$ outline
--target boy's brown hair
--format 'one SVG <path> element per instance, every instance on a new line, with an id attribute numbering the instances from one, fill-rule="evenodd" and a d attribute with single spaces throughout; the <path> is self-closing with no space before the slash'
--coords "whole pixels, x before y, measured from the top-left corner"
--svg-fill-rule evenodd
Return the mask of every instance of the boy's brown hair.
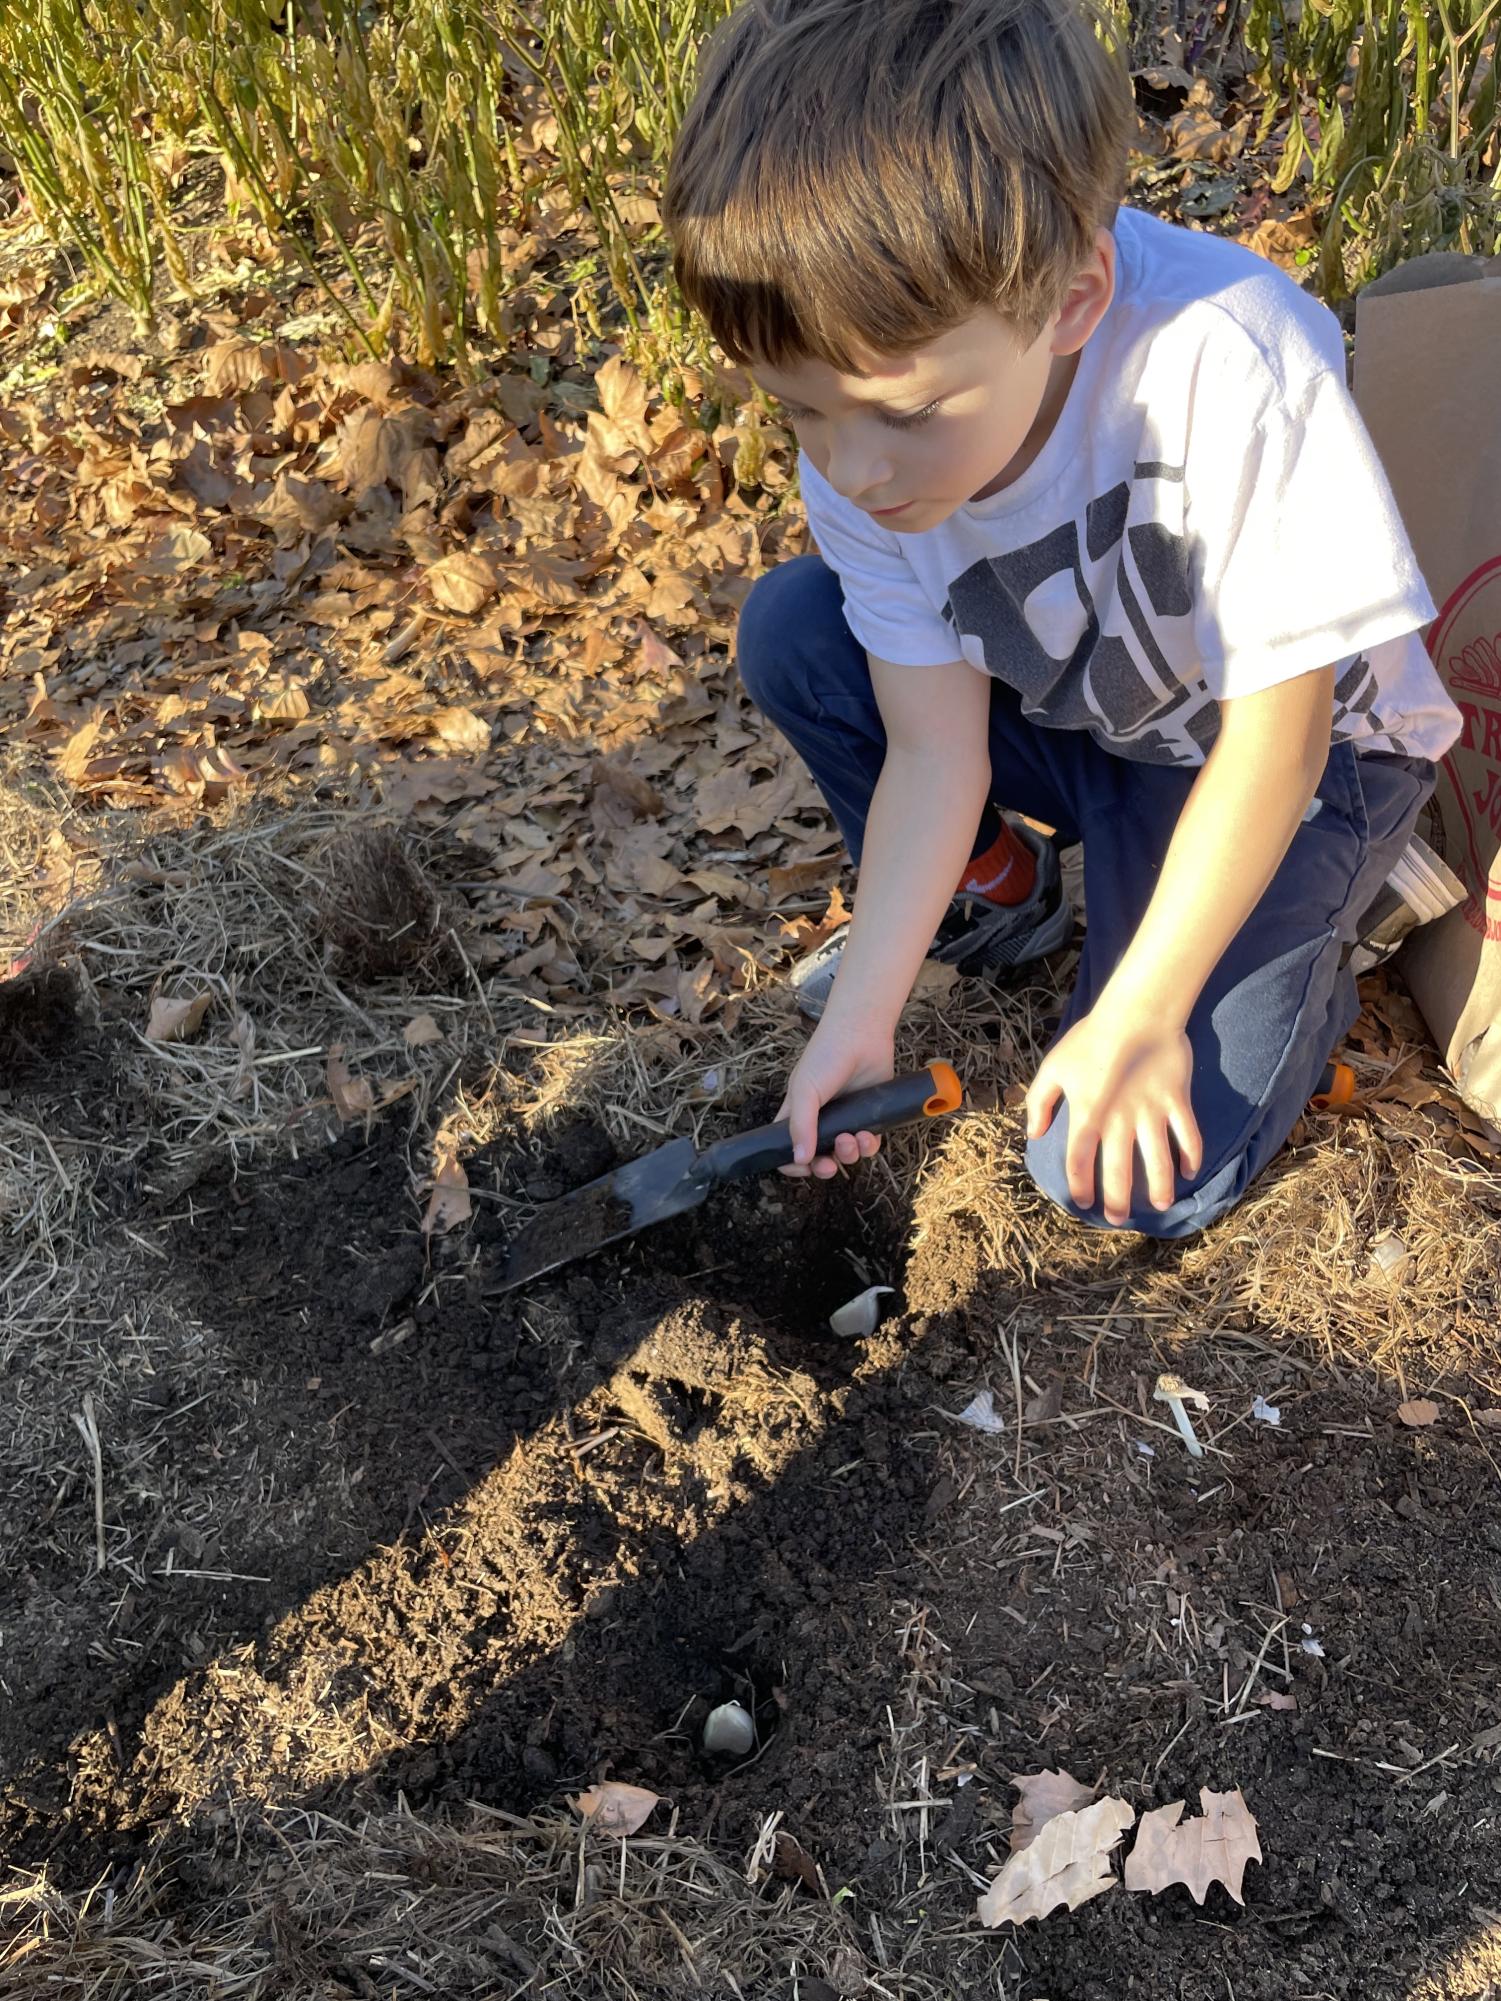
<path id="1" fill-rule="evenodd" d="M 1120 202 L 1133 111 L 1129 85 L 1089 0 L 745 0 L 705 49 L 698 91 L 678 139 L 664 207 L 681 288 L 733 359 L 776 366 L 812 358 L 855 374 L 857 351 L 899 356 L 930 341 L 990 304 L 1035 337 Z"/>

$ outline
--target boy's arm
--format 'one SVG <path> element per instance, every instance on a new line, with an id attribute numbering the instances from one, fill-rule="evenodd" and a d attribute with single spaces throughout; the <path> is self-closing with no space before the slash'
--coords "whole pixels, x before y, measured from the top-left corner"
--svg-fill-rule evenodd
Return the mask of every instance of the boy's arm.
<path id="1" fill-rule="evenodd" d="M 1206 982 L 1268 888 L 1318 787 L 1329 754 L 1335 673 L 1332 667 L 1221 703 L 1219 735 L 1181 813 L 1151 902 L 1133 940 L 1092 1008 L 1045 1057 L 1028 1095 L 1028 1130 L 1033 1138 L 1046 1133 L 1062 1097 L 1070 1107 L 1066 1170 L 1071 1195 L 1082 1207 L 1095 1204 L 1098 1155 L 1099 1199 L 1108 1221 L 1122 1223 L 1129 1212 L 1136 1149 L 1140 1147 L 1152 1206 L 1166 1210 L 1176 1198 L 1169 1129 L 1177 1138 L 1183 1172 L 1194 1175 L 1202 1164 L 1202 1143 L 1190 1104 L 1192 1057 L 1185 1026 Z"/>
<path id="2" fill-rule="evenodd" d="M 835 1095 L 892 1075 L 894 1029 L 945 910 L 972 854 L 990 788 L 989 678 L 961 660 L 923 668 L 895 665 L 870 656 L 872 681 L 889 743 L 868 816 L 855 913 L 826 1011 L 790 1080 L 781 1115 L 790 1121 L 797 1164 L 825 1176 L 876 1151 L 871 1135 L 850 1136 L 836 1143 L 835 1155 L 814 1160 L 818 1112 Z"/>

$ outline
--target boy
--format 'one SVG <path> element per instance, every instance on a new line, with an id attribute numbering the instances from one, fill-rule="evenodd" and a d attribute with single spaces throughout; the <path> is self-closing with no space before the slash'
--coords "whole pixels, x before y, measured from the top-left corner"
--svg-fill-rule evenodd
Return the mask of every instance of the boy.
<path id="1" fill-rule="evenodd" d="M 711 44 L 671 173 L 666 209 L 682 288 L 727 350 L 780 401 L 799 438 L 804 499 L 818 550 L 763 578 L 741 614 L 739 661 L 752 696 L 808 763 L 861 869 L 853 922 L 832 948 L 795 975 L 818 1025 L 786 1091 L 798 1163 L 823 1176 L 876 1150 L 865 1133 L 814 1159 L 817 1109 L 842 1091 L 892 1074 L 894 1025 L 926 953 L 971 970 L 1025 963 L 1068 938 L 1054 845 L 1001 815 L 1002 806 L 1082 842 L 1088 923 L 1075 993 L 1028 1094 L 1028 1169 L 1047 1194 L 1084 1222 L 1184 1237 L 1228 1209 L 1284 1141 L 1357 1009 L 1348 948 L 1408 839 L 1458 722 L 1421 642 L 1434 609 L 1347 389 L 1337 323 L 1273 267 L 1240 248 L 1119 207 L 1134 116 L 1127 80 L 1082 0 L 747 0 Z"/>

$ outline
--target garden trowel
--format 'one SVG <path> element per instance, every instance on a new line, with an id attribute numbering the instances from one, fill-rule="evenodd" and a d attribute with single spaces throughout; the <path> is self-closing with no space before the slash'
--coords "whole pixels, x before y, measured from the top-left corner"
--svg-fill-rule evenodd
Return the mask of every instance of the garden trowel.
<path id="1" fill-rule="evenodd" d="M 767 1173 L 792 1163 L 793 1149 L 788 1125 L 780 1123 L 732 1135 L 699 1152 L 688 1139 L 677 1140 L 621 1167 L 543 1209 L 513 1240 L 500 1279 L 486 1291 L 495 1297 L 645 1228 L 696 1208 L 718 1186 Z M 866 1131 L 879 1134 L 905 1124 L 955 1111 L 963 1102 L 963 1089 L 952 1067 L 940 1061 L 923 1070 L 851 1093 L 824 1106 L 818 1124 L 819 1151 L 826 1152 L 839 1135 Z"/>

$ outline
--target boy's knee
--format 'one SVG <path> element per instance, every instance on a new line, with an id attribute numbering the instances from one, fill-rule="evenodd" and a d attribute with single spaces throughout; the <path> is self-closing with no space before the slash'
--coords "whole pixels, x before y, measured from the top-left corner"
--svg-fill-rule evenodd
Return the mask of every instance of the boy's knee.
<path id="1" fill-rule="evenodd" d="M 755 582 L 742 608 L 738 620 L 736 649 L 739 672 L 749 695 L 759 709 L 773 718 L 788 706 L 790 696 L 804 684 L 802 664 L 809 648 L 827 640 L 826 625 L 835 620 L 848 644 L 848 631 L 843 622 L 842 593 L 836 576 L 818 556 L 809 554 L 779 564 Z"/>
<path id="2" fill-rule="evenodd" d="M 1067 1181 L 1066 1160 L 1068 1129 L 1066 1111 L 1060 1111 L 1046 1136 L 1026 1142 L 1025 1163 L 1030 1179 L 1049 1200 L 1082 1224 L 1094 1229 L 1132 1231 L 1163 1240 L 1184 1239 L 1205 1229 L 1238 1202 L 1248 1179 L 1244 1154 L 1211 1163 L 1192 1181 L 1180 1179 L 1176 1200 L 1167 1210 L 1157 1210 L 1151 1203 L 1139 1171 L 1126 1220 L 1118 1225 L 1108 1222 L 1098 1206 L 1086 1207 L 1074 1200 Z"/>

